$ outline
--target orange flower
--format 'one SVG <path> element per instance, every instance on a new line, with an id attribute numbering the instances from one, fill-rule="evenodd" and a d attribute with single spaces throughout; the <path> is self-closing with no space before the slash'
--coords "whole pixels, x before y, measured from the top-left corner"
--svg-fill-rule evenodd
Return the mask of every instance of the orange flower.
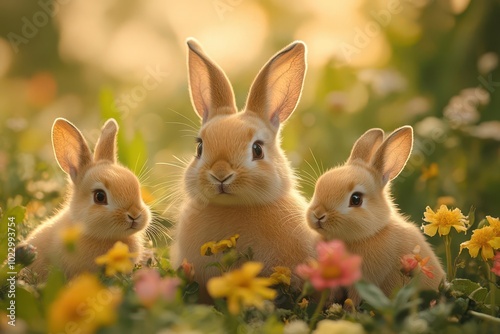
<path id="1" fill-rule="evenodd" d="M 421 249 L 419 245 L 416 245 L 412 253 L 413 254 L 407 254 L 402 257 L 401 260 L 402 267 L 401 272 L 407 276 L 411 276 L 413 271 L 419 266 L 421 271 L 428 277 L 432 279 L 434 275 L 432 271 L 434 267 L 426 265 L 430 259 L 429 255 L 423 259 L 420 254 L 420 249 Z"/>

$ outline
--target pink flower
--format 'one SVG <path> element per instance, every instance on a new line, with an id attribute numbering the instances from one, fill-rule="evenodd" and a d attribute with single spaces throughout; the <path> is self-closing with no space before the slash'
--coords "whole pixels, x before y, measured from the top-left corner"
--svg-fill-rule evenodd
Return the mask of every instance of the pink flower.
<path id="1" fill-rule="evenodd" d="M 500 276 L 500 252 L 496 252 L 496 253 L 493 259 L 494 260 L 493 267 L 491 270 L 495 275 Z"/>
<path id="2" fill-rule="evenodd" d="M 407 276 L 411 276 L 411 274 L 418 264 L 418 262 L 413 254 L 405 254 L 401 259 L 401 266 L 402 264 L 401 272 Z"/>
<path id="3" fill-rule="evenodd" d="M 141 269 L 135 273 L 134 278 L 135 283 L 134 286 L 136 294 L 141 304 L 148 308 L 149 308 L 161 297 L 165 302 L 174 301 L 180 281 L 178 278 L 161 278 L 159 273 L 153 269 Z"/>
<path id="4" fill-rule="evenodd" d="M 416 245 L 412 253 L 413 254 L 408 254 L 404 255 L 401 259 L 401 266 L 402 264 L 401 272 L 408 276 L 412 276 L 415 269 L 419 266 L 422 273 L 431 279 L 434 278 L 433 267 L 427 264 L 430 259 L 429 255 L 423 259 L 420 254 L 420 249 L 421 249 L 419 245 Z"/>
<path id="5" fill-rule="evenodd" d="M 329 242 L 319 242 L 317 248 L 318 260 L 309 260 L 308 264 L 302 264 L 296 267 L 296 272 L 301 278 L 309 280 L 315 289 L 319 291 L 340 286 L 350 286 L 361 278 L 361 257 L 357 255 L 352 255 L 346 251 L 343 241 L 338 240 L 334 240 Z"/>
<path id="6" fill-rule="evenodd" d="M 187 259 L 184 259 L 179 269 L 179 271 L 181 274 L 182 272 L 181 277 L 185 278 L 188 282 L 190 282 L 194 281 L 194 278 L 195 272 L 193 264 L 188 262 Z"/>

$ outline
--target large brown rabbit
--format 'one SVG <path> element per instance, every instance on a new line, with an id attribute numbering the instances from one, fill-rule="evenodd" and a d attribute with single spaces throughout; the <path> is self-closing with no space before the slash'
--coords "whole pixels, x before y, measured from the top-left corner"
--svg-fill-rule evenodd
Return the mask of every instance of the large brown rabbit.
<path id="1" fill-rule="evenodd" d="M 437 290 L 440 283 L 446 277 L 441 264 L 420 230 L 412 223 L 407 221 L 396 209 L 391 198 L 388 183 L 398 175 L 404 167 L 411 153 L 413 142 L 413 132 L 411 126 L 405 126 L 394 131 L 387 139 L 383 141 L 384 132 L 380 129 L 371 129 L 358 139 L 346 164 L 328 171 L 318 179 L 313 197 L 307 212 L 307 218 L 309 225 L 326 239 L 339 239 L 345 242 L 347 248 L 350 252 L 361 255 L 363 259 L 362 270 L 363 278 L 379 286 L 388 297 L 394 290 L 404 284 L 405 278 L 401 272 L 401 258 L 407 254 L 411 254 L 416 245 L 420 246 L 422 258 L 430 257 L 428 264 L 433 267 L 434 279 L 421 274 L 420 283 L 422 288 Z M 359 303 L 359 296 L 352 287 L 347 294 L 355 303 Z"/>
<path id="2" fill-rule="evenodd" d="M 128 245 L 130 252 L 137 252 L 137 262 L 143 252 L 144 232 L 151 219 L 151 212 L 141 199 L 140 184 L 137 178 L 131 171 L 117 163 L 116 148 L 117 123 L 112 119 L 108 120 L 104 126 L 93 155 L 80 131 L 72 124 L 64 119 L 60 118 L 55 120 L 52 130 L 52 139 L 55 155 L 61 169 L 68 174 L 71 182 L 70 193 L 67 202 L 56 216 L 52 217 L 37 228 L 28 236 L 25 242 L 37 247 L 38 257 L 27 269 L 37 274 L 40 281 L 45 279 L 52 264 L 60 267 L 68 277 L 87 271 L 95 272 L 100 269 L 95 262 L 95 258 L 106 253 L 118 240 Z M 61 237 L 63 231 L 76 225 L 80 226 L 81 234 L 77 240 L 73 252 L 67 250 Z"/>
<path id="3" fill-rule="evenodd" d="M 217 269 L 205 267 L 215 258 L 201 255 L 200 248 L 205 242 L 226 239 L 235 234 L 241 235 L 236 245 L 238 250 L 246 251 L 250 246 L 254 253 L 254 260 L 264 263 L 263 275 L 270 275 L 274 266 L 287 266 L 293 270 L 295 266 L 314 254 L 315 232 L 308 228 L 304 218 L 306 203 L 297 190 L 296 179 L 280 146 L 280 131 L 282 124 L 293 112 L 300 97 L 306 69 L 305 55 L 306 47 L 302 42 L 294 42 L 279 52 L 263 67 L 253 83 L 244 110 L 238 113 L 232 88 L 225 74 L 203 51 L 195 40 L 191 39 L 187 42 L 189 49 L 188 67 L 191 98 L 195 109 L 203 121 L 197 140 L 196 155 L 185 171 L 184 178 L 185 199 L 182 204 L 172 250 L 172 264 L 178 267 L 184 258 L 194 264 L 196 274 L 195 279 L 200 283 L 202 299 L 206 298 L 204 287 L 208 279 L 219 274 Z M 292 285 L 299 286 L 299 277 L 292 277 Z"/>

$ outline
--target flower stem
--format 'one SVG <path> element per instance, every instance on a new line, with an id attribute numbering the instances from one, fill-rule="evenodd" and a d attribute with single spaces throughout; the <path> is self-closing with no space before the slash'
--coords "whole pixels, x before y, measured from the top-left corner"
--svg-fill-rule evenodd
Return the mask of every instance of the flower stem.
<path id="1" fill-rule="evenodd" d="M 488 260 L 484 259 L 484 260 L 486 267 L 487 272 L 486 275 L 487 278 L 489 283 L 490 293 L 489 291 L 490 299 L 491 315 L 495 317 L 496 311 L 496 302 L 495 304 L 496 298 L 496 286 L 495 282 L 496 278 L 495 277 L 491 271 L 490 264 L 489 266 Z"/>
<path id="2" fill-rule="evenodd" d="M 328 297 L 330 293 L 330 289 L 325 289 L 321 294 L 320 300 L 311 318 L 311 321 L 309 326 L 311 333 L 315 326 L 320 313 L 321 313 Z"/>
<path id="3" fill-rule="evenodd" d="M 446 255 L 447 269 L 447 277 L 448 281 L 450 281 L 454 279 L 454 273 L 452 260 L 451 251 L 451 238 L 450 234 L 448 234 L 444 236 L 445 248 Z"/>

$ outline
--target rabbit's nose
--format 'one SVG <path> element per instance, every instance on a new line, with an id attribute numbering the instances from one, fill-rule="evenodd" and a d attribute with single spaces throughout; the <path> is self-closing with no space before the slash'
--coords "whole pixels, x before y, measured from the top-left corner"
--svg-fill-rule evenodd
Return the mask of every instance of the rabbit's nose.
<path id="1" fill-rule="evenodd" d="M 134 221 L 138 220 L 141 216 L 141 214 L 140 214 L 135 217 L 134 217 L 129 214 L 127 214 L 128 218 L 133 221 Z"/>
<path id="2" fill-rule="evenodd" d="M 234 175 L 234 173 L 231 173 L 227 175 L 221 176 L 210 173 L 211 178 L 220 183 L 223 184 L 229 181 Z"/>
<path id="3" fill-rule="evenodd" d="M 319 214 L 315 212 L 313 214 L 317 221 L 322 222 L 323 222 L 326 216 L 325 214 L 321 214 L 321 213 Z"/>

